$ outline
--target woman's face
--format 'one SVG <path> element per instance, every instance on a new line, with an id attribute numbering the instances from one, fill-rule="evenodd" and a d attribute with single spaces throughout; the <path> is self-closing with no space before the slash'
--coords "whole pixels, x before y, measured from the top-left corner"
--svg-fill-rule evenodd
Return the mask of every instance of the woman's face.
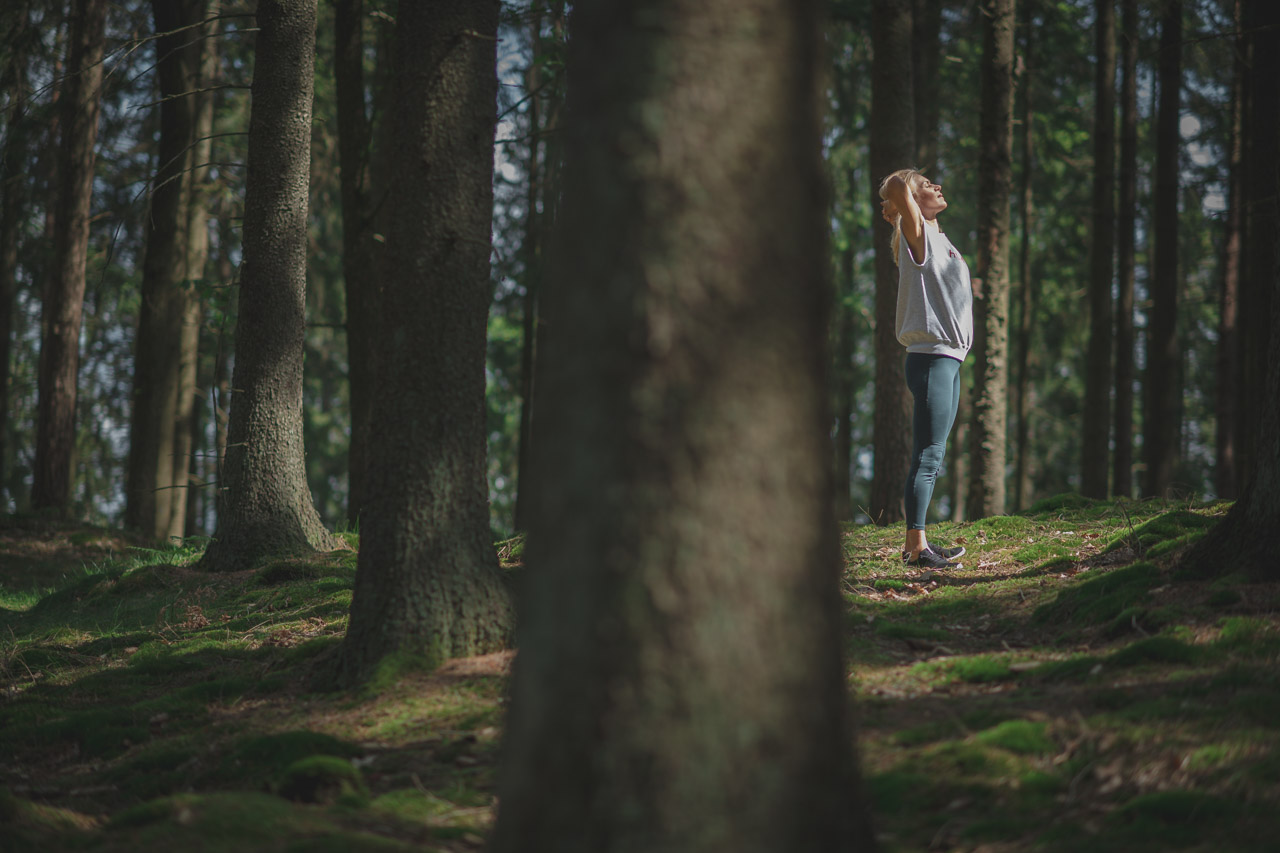
<path id="1" fill-rule="evenodd" d="M 941 185 L 934 183 L 922 176 L 916 184 L 913 195 L 921 211 L 923 217 L 927 220 L 933 220 L 941 212 L 947 208 L 948 204 L 943 196 Z"/>

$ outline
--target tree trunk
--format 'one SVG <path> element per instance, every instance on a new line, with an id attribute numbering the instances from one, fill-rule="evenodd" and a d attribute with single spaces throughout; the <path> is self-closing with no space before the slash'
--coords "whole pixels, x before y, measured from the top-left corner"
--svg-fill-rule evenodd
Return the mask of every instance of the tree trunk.
<path id="1" fill-rule="evenodd" d="M 1251 208 L 1248 231 L 1250 254 L 1241 292 L 1241 318 L 1247 318 L 1255 305 L 1265 304 L 1268 312 L 1263 322 L 1273 330 L 1280 321 L 1280 120 L 1280 89 L 1274 83 L 1280 76 L 1280 53 L 1273 49 L 1271 34 L 1280 29 L 1280 6 L 1268 0 L 1246 0 L 1244 12 L 1246 39 L 1252 43 L 1245 124 L 1251 132 L 1252 162 L 1246 162 L 1247 185 L 1254 187 L 1249 193 L 1258 205 Z M 1243 570 L 1262 580 L 1274 581 L 1280 577 L 1280 566 L 1274 556 L 1280 544 L 1280 478 L 1280 432 L 1275 426 L 1280 420 L 1280 334 L 1269 334 L 1265 358 L 1254 360 L 1265 373 L 1266 381 L 1249 395 L 1258 402 L 1256 415 L 1248 419 L 1253 435 L 1252 469 L 1240 497 L 1226 517 L 1186 555 L 1184 565 L 1210 575 Z"/>
<path id="2" fill-rule="evenodd" d="M 942 102 L 939 92 L 939 72 L 941 56 L 940 32 L 944 0 L 913 0 L 912 36 L 913 93 L 915 121 L 915 167 L 937 180 L 936 171 L 938 158 L 938 131 Z"/>
<path id="3" fill-rule="evenodd" d="M 975 327 L 974 414 L 971 430 L 969 517 L 978 518 L 1002 514 L 1005 509 L 1006 422 L 1008 377 L 1009 229 L 1012 176 L 1012 110 L 1015 15 L 1014 0 L 991 0 L 982 4 L 984 37 L 979 177 L 977 282 L 975 286 Z"/>
<path id="4" fill-rule="evenodd" d="M 1111 414 L 1113 314 L 1112 298 L 1115 214 L 1115 91 L 1116 61 L 1115 0 L 1097 0 L 1095 29 L 1096 53 L 1093 186 L 1089 297 L 1090 330 L 1086 358 L 1085 393 L 1082 432 L 1081 491 L 1086 497 L 1105 499 L 1108 495 Z"/>
<path id="5" fill-rule="evenodd" d="M 1243 170 L 1243 79 L 1247 71 L 1242 55 L 1243 39 L 1237 36 L 1233 41 L 1235 59 L 1232 82 L 1228 150 L 1228 202 L 1224 227 L 1220 277 L 1218 337 L 1214 393 L 1215 405 L 1215 459 L 1214 482 L 1217 498 L 1233 499 L 1237 496 L 1236 453 L 1236 437 L 1239 414 L 1239 379 L 1241 368 L 1238 328 L 1243 214 L 1242 210 Z M 1234 0 L 1232 7 L 1233 28 L 1239 33 L 1242 23 L 1242 0 Z"/>
<path id="6" fill-rule="evenodd" d="M 1139 32 L 1137 0 L 1122 0 L 1123 54 L 1123 77 L 1121 96 L 1118 229 L 1116 234 L 1118 291 L 1116 327 L 1114 443 L 1112 494 L 1127 498 L 1133 497 L 1133 470 L 1134 344 L 1134 291 L 1136 258 L 1135 243 L 1137 208 L 1137 59 Z"/>
<path id="7" fill-rule="evenodd" d="M 675 3 L 577 4 L 571 45 L 563 250 L 544 299 L 547 333 L 540 373 L 544 424 L 535 452 L 542 485 L 526 552 L 532 583 L 516 671 L 493 851 L 612 853 L 626 851 L 849 851 L 874 847 L 857 781 L 840 655 L 839 557 L 832 514 L 826 340 L 830 300 L 824 179 L 820 162 L 818 4 L 759 0 L 679 0 Z"/>
<path id="8" fill-rule="evenodd" d="M 1246 183 L 1245 266 L 1240 294 L 1242 370 L 1239 386 L 1250 399 L 1259 399 L 1268 376 L 1268 361 L 1257 356 L 1268 351 L 1274 334 L 1270 322 L 1273 298 L 1269 284 L 1280 247 L 1274 239 L 1278 203 L 1274 187 L 1264 178 L 1277 166 L 1276 125 L 1280 117 L 1274 109 L 1276 49 L 1272 33 L 1263 29 L 1276 23 L 1276 5 L 1263 2 L 1251 2 L 1245 7 L 1245 31 L 1248 44 L 1245 61 L 1254 70 L 1245 81 L 1245 167 Z M 1263 420 L 1263 405 L 1248 406 L 1240 419 L 1240 436 L 1238 451 L 1240 480 L 1238 488 L 1243 497 L 1263 463 L 1266 449 L 1261 437 L 1276 432 L 1274 421 Z M 1272 68 L 1272 77 L 1260 72 Z"/>
<path id="9" fill-rule="evenodd" d="M 175 425 L 173 479 L 167 536 L 171 541 L 187 535 L 188 521 L 187 507 L 198 468 L 194 456 L 199 357 L 200 332 L 203 316 L 201 289 L 195 285 L 205 281 L 209 255 L 208 210 L 209 193 L 208 174 L 212 148 L 214 102 L 211 92 L 193 96 L 197 104 L 192 135 L 191 171 L 188 192 L 184 268 L 188 288 L 179 341 L 179 391 L 174 415 Z M 216 24 L 210 23 L 202 27 L 198 53 L 199 69 L 196 88 L 203 89 L 213 86 L 218 75 L 217 36 Z M 204 11 L 206 21 L 220 12 L 220 0 L 205 0 Z"/>
<path id="10" fill-rule="evenodd" d="M 530 142 L 543 141 L 540 159 L 535 149 L 530 173 L 536 180 L 536 189 L 531 183 L 529 199 L 531 208 L 540 201 L 541 208 L 530 222 L 532 247 L 527 257 L 532 266 L 526 270 L 521 367 L 521 414 L 517 468 L 517 491 L 513 524 L 518 532 L 526 529 L 531 505 L 536 499 L 537 487 L 532 478 L 530 461 L 537 428 L 537 352 L 541 326 L 539 315 L 540 291 L 549 264 L 550 234 L 554 233 L 559 204 L 561 159 L 560 125 L 564 94 L 563 84 L 551 86 L 542 73 L 539 64 L 530 68 L 530 86 L 547 89 L 540 97 L 531 99 L 540 105 L 531 119 L 536 137 Z M 546 4 L 550 26 L 550 44 L 558 51 L 563 52 L 566 35 L 566 12 L 563 0 Z M 545 50 L 547 45 L 539 38 L 537 50 Z"/>
<path id="11" fill-rule="evenodd" d="M 183 534 L 188 461 L 190 394 L 194 392 L 195 347 L 198 339 L 199 298 L 193 284 L 203 277 L 203 259 L 207 253 L 206 216 L 196 192 L 197 182 L 203 177 L 208 156 L 212 118 L 212 99 L 192 93 L 207 86 L 201 80 L 207 70 L 204 53 L 212 51 L 212 38 L 193 40 L 192 26 L 205 19 L 207 11 L 204 0 L 152 0 L 154 19 L 157 38 L 160 129 L 157 169 L 152 183 L 142 284 L 142 300 L 136 341 L 133 400 L 125 523 L 153 539 Z M 179 508 L 175 495 L 184 496 Z M 175 508 L 184 510 L 175 519 Z"/>
<path id="12" fill-rule="evenodd" d="M 876 359 L 873 434 L 874 458 L 869 510 L 873 522 L 884 526 L 904 519 L 903 495 L 912 446 L 912 400 L 903 372 L 905 354 L 895 332 L 898 272 L 891 250 L 892 229 L 880 216 L 879 182 L 892 171 L 909 167 L 917 152 L 914 139 L 915 115 L 912 85 L 913 18 L 910 4 L 887 0 L 872 0 L 872 98 L 870 128 L 871 195 L 876 277 L 874 345 Z"/>
<path id="13" fill-rule="evenodd" d="M 12 11 L 13 19 L 4 18 L 13 47 L 5 81 L 8 92 L 8 118 L 3 151 L 3 168 L 0 172 L 0 513 L 7 512 L 9 505 L 5 493 L 8 480 L 8 448 L 11 346 L 16 308 L 18 256 L 24 211 L 28 194 L 23 166 L 27 160 L 29 143 L 26 131 L 28 92 L 25 45 L 29 28 L 29 6 L 25 3 Z"/>
<path id="14" fill-rule="evenodd" d="M 1172 496 L 1179 447 L 1181 401 L 1180 376 L 1181 356 L 1177 333 L 1179 286 L 1178 249 L 1179 156 L 1180 146 L 1179 108 L 1181 79 L 1182 0 L 1167 0 L 1162 17 L 1158 69 L 1159 101 L 1156 132 L 1156 158 L 1153 205 L 1153 259 L 1150 285 L 1151 307 L 1147 335 L 1147 356 L 1143 440 L 1145 470 L 1143 493 L 1148 496 Z"/>
<path id="15" fill-rule="evenodd" d="M 369 680 L 383 665 L 413 658 L 430 667 L 448 657 L 486 653 L 506 647 L 514 619 L 490 534 L 486 471 L 485 370 L 496 92 L 495 48 L 500 6 L 497 0 L 453 0 L 432 5 L 401 5 L 397 21 L 394 159 L 401 171 L 388 200 L 393 212 L 387 247 L 390 275 L 385 289 L 369 473 L 369 492 L 348 635 L 342 651 L 340 679 L 349 685 Z"/>
<path id="16" fill-rule="evenodd" d="M 70 514 L 80 333 L 85 286 L 97 129 L 101 100 L 103 42 L 107 0 L 75 0 L 72 10 L 65 77 L 60 98 L 61 141 L 58 170 L 59 187 L 54 240 L 54 265 L 43 292 L 36 455 L 32 499 L 33 507 L 66 515 Z"/>
<path id="17" fill-rule="evenodd" d="M 541 6 L 535 4 L 530 22 L 531 60 L 525 75 L 526 89 L 529 93 L 527 178 L 528 182 L 524 243 L 522 247 L 523 277 L 521 371 L 521 405 L 517 457 L 517 486 L 513 525 L 518 532 L 527 528 L 526 518 L 531 484 L 528 477 L 528 461 L 532 446 L 532 428 L 535 397 L 535 367 L 538 323 L 538 301 L 544 257 L 543 246 L 544 227 L 539 210 L 546 172 L 542 158 L 542 74 L 545 55 L 542 34 L 543 19 Z"/>
<path id="18" fill-rule="evenodd" d="M 364 77 L 363 0 L 337 0 L 335 7 L 335 44 L 334 73 L 336 86 L 343 231 L 343 268 L 348 358 L 348 386 L 351 426 L 348 460 L 349 495 L 347 516 L 352 525 L 357 525 L 367 498 L 367 473 L 374 384 L 373 351 L 378 333 L 378 291 L 373 256 L 375 244 L 368 198 L 371 130 L 367 114 Z"/>
<path id="19" fill-rule="evenodd" d="M 1018 356 L 1015 383 L 1014 405 L 1017 420 L 1014 485 L 1015 490 L 1014 509 L 1019 512 L 1026 510 L 1032 501 L 1031 437 L 1030 422 L 1033 392 L 1030 381 L 1032 362 L 1036 360 L 1032 350 L 1032 335 L 1034 327 L 1035 295 L 1031 254 L 1033 203 L 1034 136 L 1034 100 L 1032 94 L 1032 50 L 1035 28 L 1030 12 L 1026 16 L 1026 34 L 1020 74 L 1020 87 L 1023 104 L 1019 219 L 1021 227 L 1019 270 L 1017 346 Z"/>
<path id="20" fill-rule="evenodd" d="M 304 466 L 302 392 L 305 315 L 305 261 L 316 0 L 260 0 L 249 141 L 241 274 L 228 439 L 217 532 L 200 564 L 205 570 L 238 571 L 272 554 L 331 549 L 337 544 L 320 522 L 309 492 Z"/>
<path id="21" fill-rule="evenodd" d="M 853 363 L 855 351 L 855 312 L 851 304 L 841 297 L 855 290 L 855 248 L 851 239 L 848 246 L 840 254 L 839 272 L 840 280 L 837 286 L 835 344 L 835 355 L 833 371 L 835 414 L 834 484 L 833 489 L 835 518 L 842 522 L 853 521 L 855 516 L 852 495 L 853 439 L 856 387 Z M 849 197 L 852 202 L 856 186 L 856 177 L 850 169 Z"/>

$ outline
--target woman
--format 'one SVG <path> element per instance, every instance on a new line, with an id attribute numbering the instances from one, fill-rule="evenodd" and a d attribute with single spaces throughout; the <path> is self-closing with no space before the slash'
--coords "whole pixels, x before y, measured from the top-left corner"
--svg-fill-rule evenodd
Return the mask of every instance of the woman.
<path id="1" fill-rule="evenodd" d="M 926 568 L 959 568 L 953 560 L 964 553 L 964 547 L 947 548 L 930 546 L 925 533 L 926 517 L 937 475 L 944 458 L 946 440 L 956 416 L 960 392 L 959 369 L 973 341 L 972 290 L 967 263 L 938 227 L 937 216 L 948 207 L 940 187 L 916 170 L 895 171 L 883 181 L 879 190 L 884 218 L 894 226 L 892 246 L 899 273 L 896 325 L 897 338 L 906 348 L 906 380 L 914 399 L 912 463 L 904 491 L 907 528 L 904 558 L 908 565 Z"/>

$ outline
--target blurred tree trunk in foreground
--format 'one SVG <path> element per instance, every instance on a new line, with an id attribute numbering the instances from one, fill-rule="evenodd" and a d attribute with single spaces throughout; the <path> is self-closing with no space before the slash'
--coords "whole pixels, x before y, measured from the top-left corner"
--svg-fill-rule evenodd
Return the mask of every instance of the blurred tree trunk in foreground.
<path id="1" fill-rule="evenodd" d="M 540 486 L 526 550 L 528 577 L 494 851 L 850 851 L 874 846 L 856 774 L 840 651 L 839 552 L 832 510 L 826 341 L 830 308 L 825 180 L 820 162 L 818 3 L 775 0 L 680 0 L 674 3 L 579 3 L 573 11 L 562 244 L 544 298 L 546 337 L 539 372 L 542 429 L 534 452 Z"/>

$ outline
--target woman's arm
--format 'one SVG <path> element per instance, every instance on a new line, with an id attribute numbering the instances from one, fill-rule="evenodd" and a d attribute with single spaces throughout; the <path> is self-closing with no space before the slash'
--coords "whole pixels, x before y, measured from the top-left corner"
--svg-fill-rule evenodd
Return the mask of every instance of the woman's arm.
<path id="1" fill-rule="evenodd" d="M 901 229 L 913 257 L 919 263 L 925 256 L 925 240 L 923 216 L 906 182 L 901 177 L 892 176 L 885 186 L 886 200 L 894 210 L 889 210 L 886 204 L 886 215 L 891 215 L 895 212 L 901 215 Z"/>

